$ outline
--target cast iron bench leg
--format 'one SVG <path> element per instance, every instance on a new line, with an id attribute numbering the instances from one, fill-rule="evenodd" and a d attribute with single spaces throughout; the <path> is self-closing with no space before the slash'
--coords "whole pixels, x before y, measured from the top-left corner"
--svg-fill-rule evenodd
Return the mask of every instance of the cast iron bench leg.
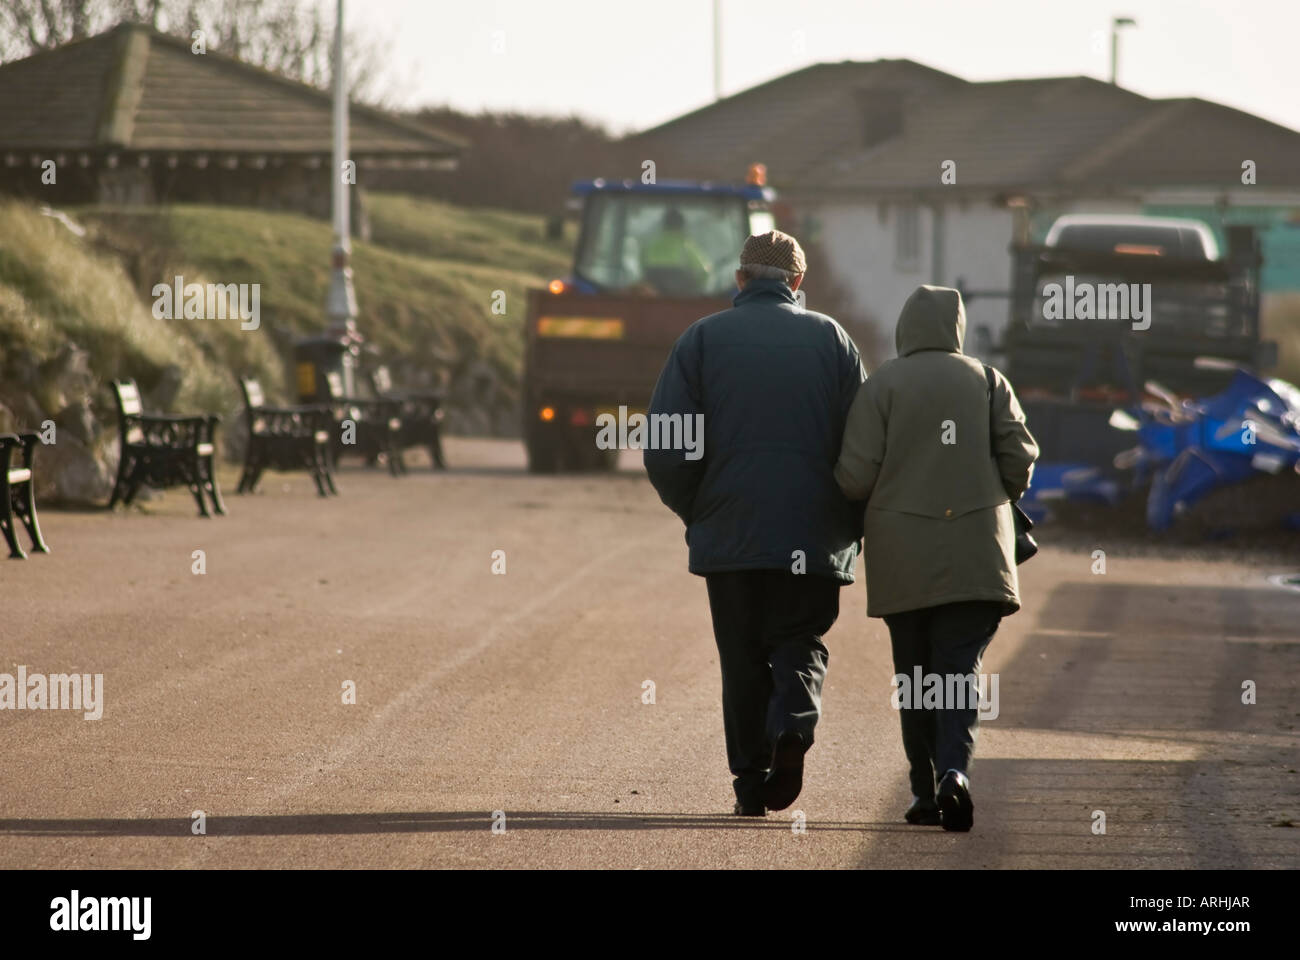
<path id="1" fill-rule="evenodd" d="M 15 512 L 24 525 L 33 544 L 33 549 L 38 552 L 47 554 L 51 552 L 43 537 L 39 524 L 35 506 L 34 497 L 34 479 L 27 483 L 21 497 L 21 502 L 15 507 Z"/>
<path id="2" fill-rule="evenodd" d="M 312 448 L 311 462 L 313 478 L 318 490 L 318 494 L 322 497 L 328 497 L 332 491 L 332 482 L 329 478 L 329 472 L 323 451 L 315 443 Z"/>
<path id="3" fill-rule="evenodd" d="M 28 471 L 27 479 L 15 487 L 10 488 L 10 500 L 13 513 L 17 515 L 26 529 L 35 551 L 48 554 L 50 550 L 44 539 L 40 528 L 36 510 L 35 493 L 35 451 L 40 439 L 35 433 L 24 433 L 22 437 L 24 456 L 24 465 Z M 7 468 L 2 471 L 7 473 Z"/>
<path id="4" fill-rule="evenodd" d="M 6 476 L 5 483 L 5 491 L 0 497 L 0 528 L 10 549 L 10 557 L 16 559 L 26 559 L 26 554 L 21 547 L 16 536 L 12 506 Z"/>
<path id="5" fill-rule="evenodd" d="M 125 502 L 127 492 L 130 486 L 130 478 L 134 459 L 127 450 L 123 449 L 120 459 L 116 478 L 108 507 L 110 511 L 120 502 Z"/>
<path id="6" fill-rule="evenodd" d="M 187 471 L 190 475 L 191 481 L 187 484 L 198 505 L 200 516 L 204 518 L 210 518 L 211 514 L 208 508 L 204 495 L 204 490 L 202 481 L 199 476 L 197 467 L 191 466 Z"/>
<path id="7" fill-rule="evenodd" d="M 211 444 L 213 452 L 201 457 L 199 461 L 200 477 L 204 489 L 211 500 L 214 512 L 218 515 L 225 515 L 226 511 L 217 482 L 214 463 L 216 450 L 216 425 L 218 421 L 216 417 L 210 417 L 208 422 L 207 441 Z"/>
<path id="8" fill-rule="evenodd" d="M 24 559 L 26 556 L 17 539 L 14 527 L 14 516 L 12 500 L 12 489 L 9 483 L 9 473 L 12 449 L 8 442 L 0 440 L 0 529 L 10 549 L 10 557 L 16 559 Z"/>

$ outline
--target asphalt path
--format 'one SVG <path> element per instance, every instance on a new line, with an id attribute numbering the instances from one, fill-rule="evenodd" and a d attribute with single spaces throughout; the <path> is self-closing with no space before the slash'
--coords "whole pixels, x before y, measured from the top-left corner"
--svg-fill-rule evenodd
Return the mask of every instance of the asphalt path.
<path id="1" fill-rule="evenodd" d="M 631 454 L 616 475 L 531 477 L 517 442 L 451 439 L 446 474 L 418 466 L 404 479 L 356 466 L 341 471 L 339 498 L 319 500 L 304 475 L 269 475 L 257 496 L 228 495 L 229 517 L 201 520 L 181 490 L 124 513 L 46 511 L 43 521 L 53 554 L 0 564 L 0 672 L 103 674 L 102 718 L 67 710 L 0 710 L 0 867 L 492 867 L 872 867 L 1109 868 L 1294 867 L 1300 864 L 1300 750 L 1300 594 L 1266 582 L 1278 569 L 1252 561 L 1138 557 L 1107 543 L 1104 574 L 1089 548 L 1048 546 L 1021 572 L 1026 608 L 1003 623 L 983 667 L 998 676 L 998 718 L 984 722 L 972 775 L 976 828 L 965 836 L 902 823 L 908 795 L 884 624 L 866 617 L 863 583 L 842 590 L 817 741 L 795 807 L 760 820 L 734 817 L 721 725 L 720 678 L 703 581 L 687 572 L 682 526 L 659 502 Z M 1245 682 L 1254 682 L 1256 703 L 1242 703 Z"/>

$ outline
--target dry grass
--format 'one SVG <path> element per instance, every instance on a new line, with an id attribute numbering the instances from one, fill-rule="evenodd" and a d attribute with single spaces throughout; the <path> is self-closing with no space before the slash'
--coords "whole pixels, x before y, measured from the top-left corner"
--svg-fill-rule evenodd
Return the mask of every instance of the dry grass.
<path id="1" fill-rule="evenodd" d="M 0 201 L 0 378 L 12 377 L 33 362 L 44 364 L 70 343 L 87 351 L 92 372 L 103 385 L 114 377 L 135 377 L 147 393 L 171 367 L 183 374 L 175 405 L 185 408 L 229 412 L 237 405 L 237 390 L 228 370 L 236 361 L 278 375 L 278 362 L 269 346 L 241 336 L 237 320 L 226 328 L 203 321 L 168 321 L 155 318 L 120 261 L 96 249 L 91 237 L 80 238 L 62 224 L 27 203 Z M 57 413 L 47 407 L 54 400 L 41 398 L 47 414 Z M 98 403 L 109 404 L 106 389 Z M 201 283 L 206 279 L 196 274 L 192 279 Z M 0 397 L 7 384 L 0 383 Z"/>

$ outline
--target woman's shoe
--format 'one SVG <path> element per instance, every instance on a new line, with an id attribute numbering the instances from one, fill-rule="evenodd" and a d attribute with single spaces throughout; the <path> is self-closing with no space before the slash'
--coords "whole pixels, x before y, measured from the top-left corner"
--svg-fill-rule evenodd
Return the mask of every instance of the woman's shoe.
<path id="1" fill-rule="evenodd" d="M 945 831 L 968 832 L 973 824 L 973 803 L 971 799 L 969 780 L 962 772 L 951 769 L 946 772 L 939 785 L 936 800 L 940 813 L 942 825 Z"/>

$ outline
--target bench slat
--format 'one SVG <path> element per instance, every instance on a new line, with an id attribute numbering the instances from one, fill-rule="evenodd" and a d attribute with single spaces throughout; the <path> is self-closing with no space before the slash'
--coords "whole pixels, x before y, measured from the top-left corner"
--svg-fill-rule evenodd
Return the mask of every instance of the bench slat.
<path id="1" fill-rule="evenodd" d="M 120 401 L 122 413 L 128 416 L 142 414 L 142 403 L 138 389 L 133 380 L 115 383 Z"/>

